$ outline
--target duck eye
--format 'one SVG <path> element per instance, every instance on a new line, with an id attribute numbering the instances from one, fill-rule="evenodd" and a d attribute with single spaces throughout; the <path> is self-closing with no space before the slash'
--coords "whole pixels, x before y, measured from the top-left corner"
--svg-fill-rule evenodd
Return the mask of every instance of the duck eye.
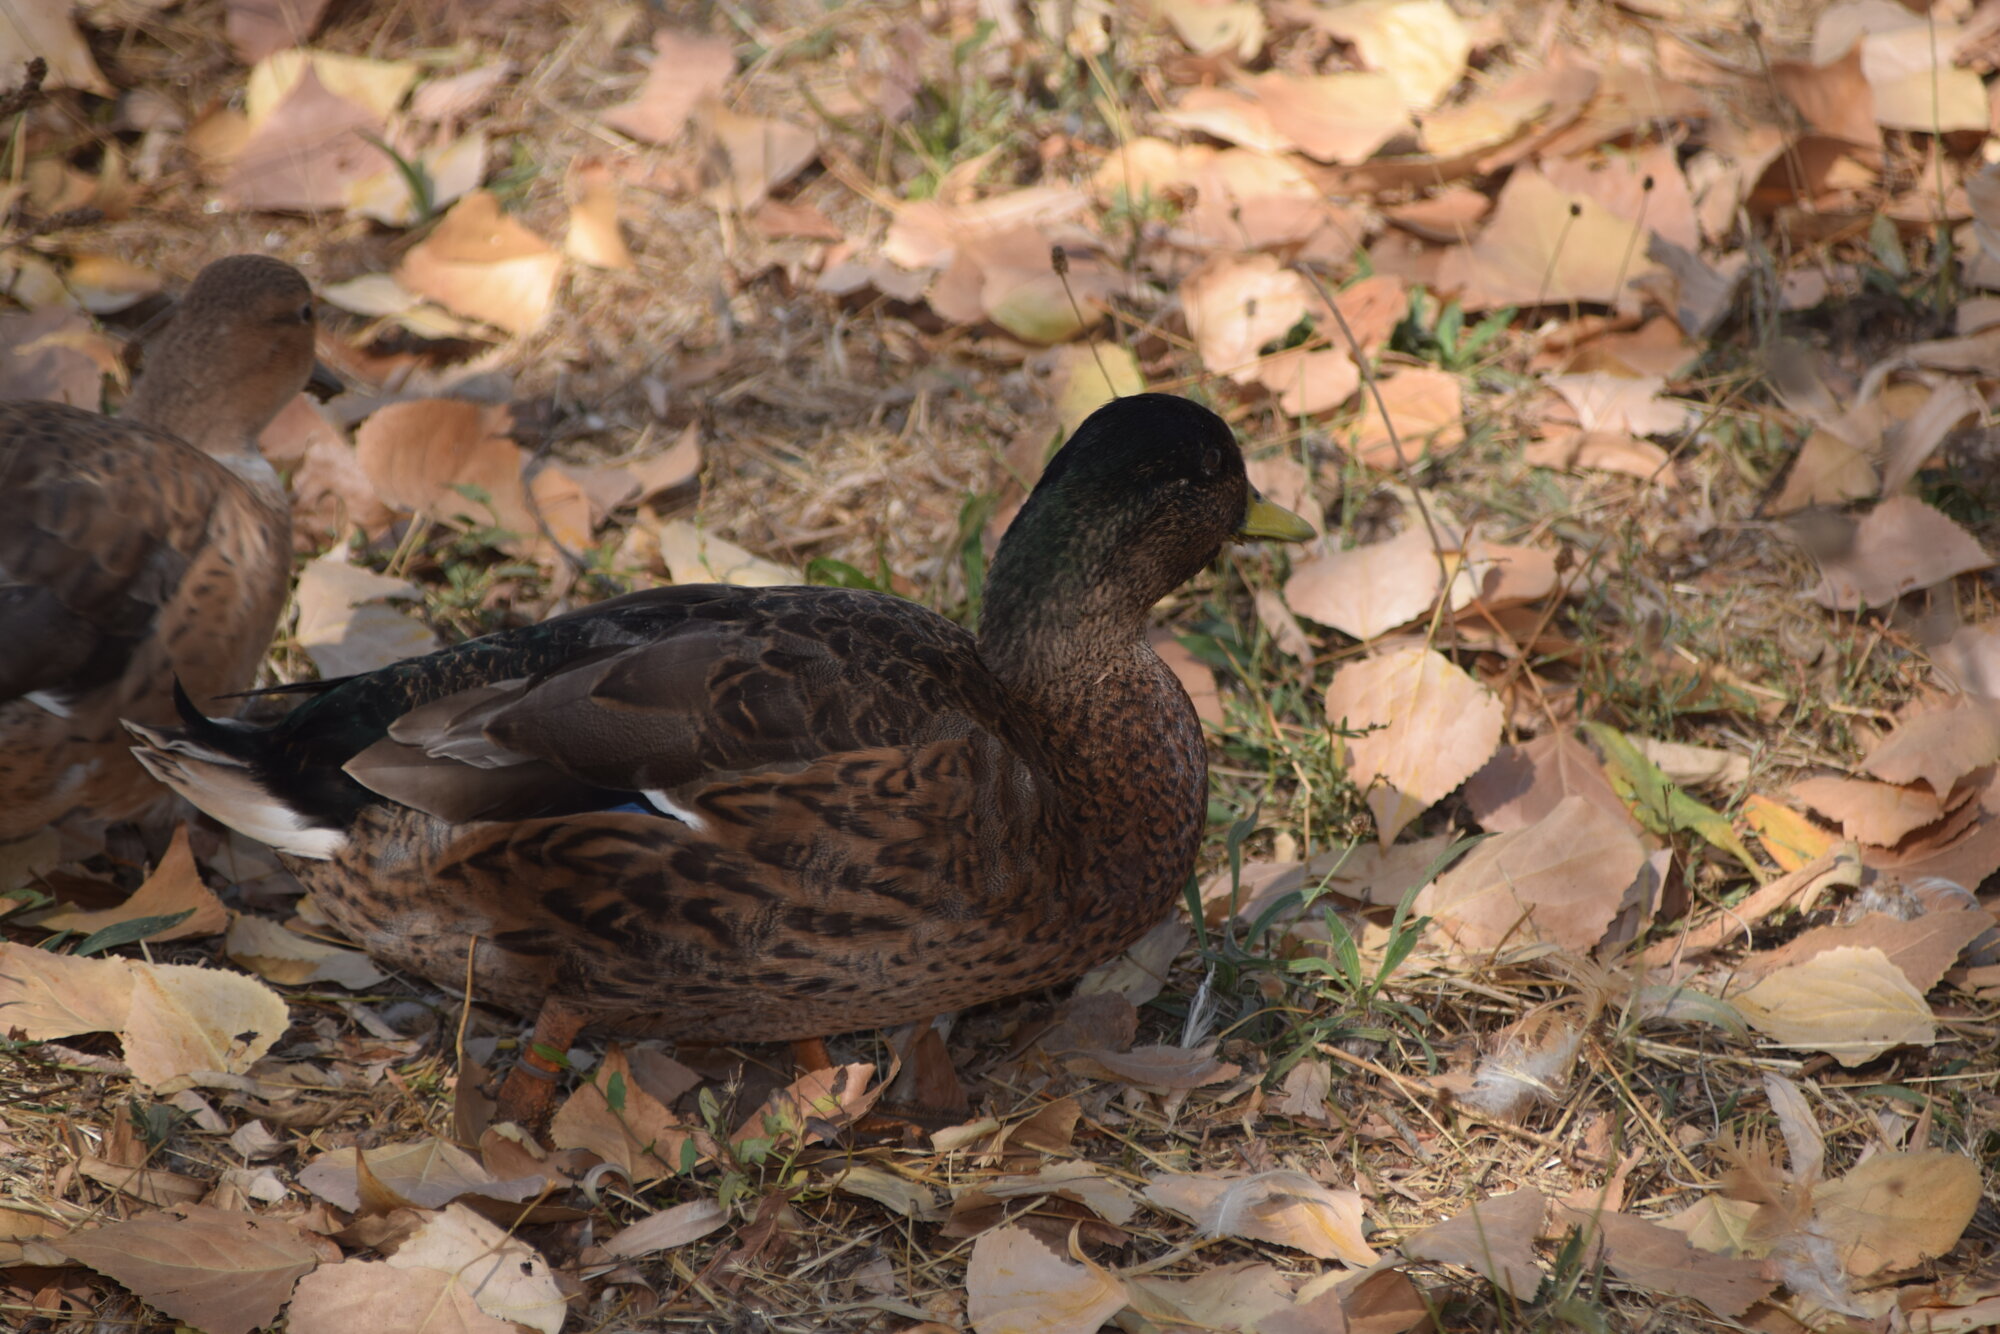
<path id="1" fill-rule="evenodd" d="M 1220 449 L 1211 447 L 1205 451 L 1201 461 L 1201 470 L 1205 476 L 1211 476 L 1218 470 L 1221 460 Z"/>
<path id="2" fill-rule="evenodd" d="M 310 301 L 301 306 L 298 315 L 301 323 L 309 324 L 313 322 L 314 314 L 314 307 Z"/>

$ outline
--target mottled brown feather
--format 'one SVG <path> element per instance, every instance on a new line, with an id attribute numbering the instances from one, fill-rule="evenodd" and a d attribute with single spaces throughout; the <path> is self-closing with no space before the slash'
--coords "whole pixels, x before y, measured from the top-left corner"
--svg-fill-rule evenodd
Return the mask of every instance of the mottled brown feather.
<path id="1" fill-rule="evenodd" d="M 134 817 L 169 795 L 132 759 L 120 721 L 171 722 L 173 678 L 207 700 L 251 684 L 285 601 L 290 555 L 288 508 L 276 476 L 256 452 L 255 435 L 305 384 L 314 364 L 310 289 L 295 269 L 262 256 L 239 256 L 207 266 L 151 345 L 124 419 L 51 403 L 0 402 L 0 841 L 70 818 L 106 821 Z"/>

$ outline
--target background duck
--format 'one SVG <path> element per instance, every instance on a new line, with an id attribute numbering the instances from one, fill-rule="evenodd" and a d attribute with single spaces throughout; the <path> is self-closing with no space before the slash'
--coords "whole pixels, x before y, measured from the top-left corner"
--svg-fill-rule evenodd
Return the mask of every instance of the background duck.
<path id="1" fill-rule="evenodd" d="M 121 419 L 47 402 L 0 402 L 0 840 L 19 837 L 68 816 L 110 822 L 136 816 L 166 795 L 131 756 L 119 719 L 171 722 L 175 678 L 201 700 L 250 686 L 284 605 L 290 572 L 289 512 L 281 481 L 257 449 L 257 436 L 314 374 L 314 318 L 311 289 L 296 269 L 273 258 L 240 254 L 208 264 L 146 349 L 144 367 Z"/>
<path id="2" fill-rule="evenodd" d="M 1231 430 L 1209 410 L 1170 395 L 1139 395 L 1108 403 L 1055 456 L 995 553 L 978 637 L 920 605 L 884 594 L 843 589 L 682 586 L 637 593 L 360 676 L 318 684 L 300 708 L 269 728 L 206 719 L 189 709 L 181 729 L 134 727 L 137 755 L 161 780 L 219 819 L 278 848 L 330 918 L 373 955 L 451 987 L 470 979 L 476 998 L 539 1015 L 535 1043 L 561 1052 L 582 1025 L 706 1041 L 802 1039 L 904 1022 L 1072 978 L 1123 949 L 1171 908 L 1193 868 L 1207 810 L 1205 738 L 1185 690 L 1143 639 L 1149 608 L 1204 567 L 1230 538 L 1305 540 L 1313 529 L 1251 489 Z M 513 1078 L 502 1111 L 521 1114 L 535 1087 Z"/>

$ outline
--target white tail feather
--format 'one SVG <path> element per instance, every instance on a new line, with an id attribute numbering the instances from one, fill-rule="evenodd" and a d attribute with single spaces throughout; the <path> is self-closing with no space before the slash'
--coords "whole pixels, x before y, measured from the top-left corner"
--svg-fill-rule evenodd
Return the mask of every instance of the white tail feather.
<path id="1" fill-rule="evenodd" d="M 135 757 L 155 778 L 221 823 L 283 852 L 311 860 L 329 860 L 347 843 L 343 831 L 314 826 L 262 786 L 250 771 L 237 760 L 198 743 L 127 721 L 124 726 L 142 743 L 131 748 Z"/>

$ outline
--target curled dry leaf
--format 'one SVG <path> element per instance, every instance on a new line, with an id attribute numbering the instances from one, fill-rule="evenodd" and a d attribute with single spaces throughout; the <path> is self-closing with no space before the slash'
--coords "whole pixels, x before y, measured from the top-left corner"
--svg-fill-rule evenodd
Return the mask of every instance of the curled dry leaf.
<path id="1" fill-rule="evenodd" d="M 1628 822 L 1580 796 L 1568 796 L 1534 825 L 1488 839 L 1419 894 L 1416 904 L 1464 949 L 1486 952 L 1507 943 L 1547 941 L 1576 951 L 1595 947 L 1645 860 L 1645 850 Z"/>
<path id="2" fill-rule="evenodd" d="M 1417 646 L 1346 666 L 1336 673 L 1327 692 L 1327 717 L 1354 730 L 1374 729 L 1347 742 L 1348 772 L 1355 783 L 1369 785 L 1368 802 L 1376 820 L 1380 842 L 1386 847 L 1407 824 L 1477 771 L 1497 749 L 1505 711 L 1498 700 L 1482 685 L 1434 651 Z"/>
<path id="3" fill-rule="evenodd" d="M 1811 596 L 1824 607 L 1846 611 L 1889 606 L 1905 593 L 1938 584 L 1959 574 L 1990 567 L 1994 563 L 1970 534 L 1936 509 L 1911 496 L 1892 496 L 1859 520 L 1850 543 L 1837 552 L 1817 556 L 1823 578 Z"/>
<path id="4" fill-rule="evenodd" d="M 176 1210 L 74 1231 L 50 1243 L 56 1250 L 111 1277 L 154 1308 L 211 1334 L 246 1334 L 273 1322 L 291 1297 L 295 1283 L 326 1259 L 338 1258 L 336 1249 L 282 1220 L 186 1204 Z"/>
<path id="5" fill-rule="evenodd" d="M 722 1227 L 728 1221 L 728 1215 L 715 1200 L 697 1199 L 661 1210 L 621 1229 L 603 1243 L 610 1254 L 624 1258 L 639 1258 L 686 1245 Z"/>
<path id="6" fill-rule="evenodd" d="M 177 827 L 168 848 L 143 884 L 121 906 L 92 912 L 72 908 L 59 910 L 38 920 L 37 929 L 52 931 L 69 930 L 85 935 L 116 923 L 141 918 L 172 916 L 184 912 L 192 914 L 175 925 L 146 935 L 143 939 L 159 942 L 216 934 L 229 926 L 228 911 L 201 879 L 188 845 L 186 824 Z M 0 1029 L 5 1029 L 6 1015 L 0 1011 Z"/>
<path id="7" fill-rule="evenodd" d="M 394 276 L 406 289 L 437 301 L 451 311 L 483 321 L 517 336 L 537 328 L 551 308 L 562 257 L 533 233 L 502 211 L 497 197 L 485 190 L 473 191 L 455 204 L 429 235 L 405 255 Z"/>
<path id="8" fill-rule="evenodd" d="M 1601 1236 L 1606 1262 L 1617 1275 L 1634 1286 L 1653 1292 L 1694 1299 L 1719 1315 L 1733 1320 L 1768 1295 L 1778 1280 L 1764 1276 L 1761 1261 L 1728 1258 L 1694 1247 L 1686 1236 L 1672 1228 L 1620 1213 L 1587 1211 L 1563 1207 L 1564 1214 Z"/>
<path id="9" fill-rule="evenodd" d="M 1531 1300 L 1543 1277 L 1534 1252 L 1533 1241 L 1542 1232 L 1547 1201 L 1539 1191 L 1529 1188 L 1484 1200 L 1451 1219 L 1418 1232 L 1403 1244 L 1403 1253 L 1411 1259 L 1458 1264 L 1480 1273 L 1501 1290 L 1521 1301 Z"/>
<path id="10" fill-rule="evenodd" d="M 1899 1045 L 1928 1045 L 1936 1040 L 1933 1016 L 1923 996 L 1880 948 L 1845 946 L 1825 951 L 1799 964 L 1773 972 L 1754 986 L 1729 998 L 1754 1027 L 1782 1045 L 1826 1052 L 1846 1067 L 1860 1065 Z"/>
<path id="11" fill-rule="evenodd" d="M 703 37 L 663 29 L 652 36 L 655 55 L 645 83 L 636 99 L 601 114 L 600 122 L 635 138 L 662 145 L 676 138 L 702 100 L 722 94 L 735 67 L 732 44 L 725 39 Z"/>
<path id="12" fill-rule="evenodd" d="M 976 1334 L 1093 1334 L 1128 1301 L 1124 1286 L 1115 1276 L 1087 1260 L 1079 1264 L 1062 1259 L 1024 1228 L 1009 1224 L 982 1234 L 973 1244 L 966 1271 L 967 1317 Z"/>
<path id="13" fill-rule="evenodd" d="M 1363 1206 L 1359 1193 L 1349 1190 L 1334 1190 L 1297 1171 L 1281 1169 L 1245 1175 L 1230 1173 L 1168 1174 L 1154 1177 L 1144 1193 L 1149 1201 L 1189 1218 L 1205 1235 L 1238 1237 L 1286 1246 L 1320 1258 L 1358 1265 L 1373 1264 L 1378 1257 L 1365 1241 L 1362 1230 Z"/>

